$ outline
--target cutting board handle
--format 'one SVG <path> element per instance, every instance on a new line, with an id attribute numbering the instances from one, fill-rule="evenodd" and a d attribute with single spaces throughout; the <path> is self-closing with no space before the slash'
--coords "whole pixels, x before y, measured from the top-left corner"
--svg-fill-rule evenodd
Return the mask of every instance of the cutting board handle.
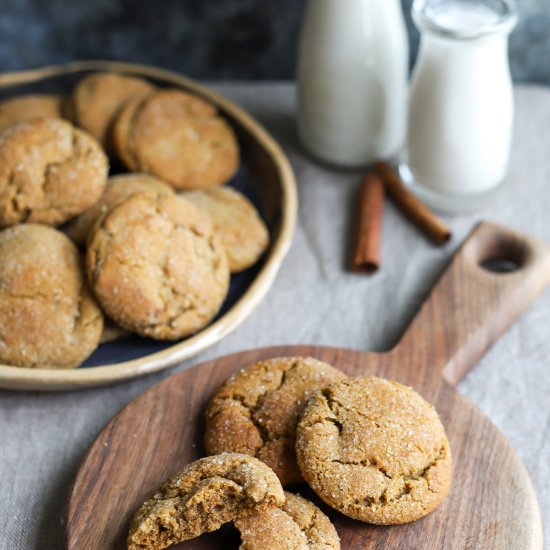
<path id="1" fill-rule="evenodd" d="M 436 285 L 407 330 L 401 341 L 391 353 L 393 365 L 398 366 L 402 379 L 407 364 L 414 365 L 405 377 L 411 385 L 427 389 L 440 381 L 440 375 L 452 384 L 458 383 L 514 321 L 522 315 L 550 282 L 550 245 L 489 222 L 481 222 L 472 232 L 454 256 L 449 266 Z M 426 354 L 426 362 L 419 356 Z M 427 346 L 432 348 L 428 355 Z"/>

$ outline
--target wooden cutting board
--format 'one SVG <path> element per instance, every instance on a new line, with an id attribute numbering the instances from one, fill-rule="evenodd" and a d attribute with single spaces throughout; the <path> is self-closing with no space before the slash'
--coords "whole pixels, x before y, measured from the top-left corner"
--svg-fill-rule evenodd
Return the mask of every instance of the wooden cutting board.
<path id="1" fill-rule="evenodd" d="M 208 398 L 232 372 L 257 360 L 277 356 L 311 355 L 334 365 L 350 375 L 376 374 L 411 385 L 436 406 L 448 433 L 455 464 L 453 486 L 449 497 L 435 512 L 419 521 L 402 526 L 378 527 L 351 520 L 323 506 L 336 525 L 344 549 L 529 550 L 542 548 L 542 529 L 537 501 L 528 473 L 507 440 L 481 412 L 453 387 L 473 366 L 514 320 L 522 314 L 550 281 L 550 248 L 542 243 L 489 223 L 482 223 L 473 232 L 459 251 L 395 349 L 382 354 L 315 346 L 290 346 L 249 351 L 221 358 L 179 373 L 156 385 L 128 405 L 106 426 L 90 449 L 79 470 L 68 503 L 66 526 L 67 545 L 70 550 L 123 549 L 130 519 L 139 505 L 166 478 L 182 466 L 202 456 L 203 414 Z M 239 540 L 232 528 L 226 527 L 220 531 L 174 547 L 184 549 L 237 548 Z M 496 274 L 488 268 L 506 271 Z M 299 491 L 309 494 L 304 486 Z"/>

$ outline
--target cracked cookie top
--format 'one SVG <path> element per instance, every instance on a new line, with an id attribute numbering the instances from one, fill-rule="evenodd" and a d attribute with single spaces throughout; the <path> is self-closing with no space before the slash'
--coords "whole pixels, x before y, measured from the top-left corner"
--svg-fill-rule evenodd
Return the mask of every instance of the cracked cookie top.
<path id="1" fill-rule="evenodd" d="M 243 195 L 234 189 L 227 187 L 216 187 L 208 189 L 185 192 L 180 194 L 207 212 L 227 252 L 231 273 L 240 272 L 256 263 L 269 244 L 269 234 L 268 230 L 253 204 Z"/>
<path id="2" fill-rule="evenodd" d="M 24 122 L 8 129 L 0 134 L 0 227 L 22 222 L 58 225 L 88 209 L 99 199 L 105 187 L 108 169 L 107 157 L 94 139 L 68 122 L 60 119 L 47 118 Z"/>
<path id="3" fill-rule="evenodd" d="M 0 231 L 0 362 L 11 365 L 32 368 L 70 368 L 78 366 L 98 345 L 103 326 L 103 317 L 86 283 L 79 254 L 74 245 L 63 233 L 43 225 L 25 224 L 11 227 Z"/>
<path id="4" fill-rule="evenodd" d="M 162 484 L 148 500 L 139 508 L 131 522 L 127 543 L 129 550 L 158 550 L 218 529 L 225 523 L 232 521 L 253 510 L 259 512 L 269 507 L 282 505 L 285 499 L 281 484 L 271 469 L 263 463 L 255 458 L 236 453 L 225 453 L 215 456 L 204 458 L 192 463 Z"/>
<path id="5" fill-rule="evenodd" d="M 113 136 L 118 155 L 130 170 L 151 173 L 168 182 L 177 189 L 192 189 L 224 184 L 236 173 L 239 162 L 239 148 L 234 132 L 227 122 L 218 113 L 215 106 L 194 95 L 174 89 L 156 91 L 140 100 L 131 101 L 122 109 L 114 125 Z"/>
<path id="6" fill-rule="evenodd" d="M 205 449 L 210 454 L 231 451 L 255 456 L 270 466 L 279 477 L 283 485 L 302 481 L 295 454 L 295 441 L 296 425 L 310 397 L 318 390 L 335 381 L 345 378 L 344 374 L 330 365 L 311 358 L 278 358 L 262 361 L 247 367 L 236 373 L 225 382 L 211 399 L 206 412 Z"/>
<path id="7" fill-rule="evenodd" d="M 96 138 L 109 152 L 112 148 L 112 138 L 111 133 L 114 120 L 116 116 L 129 100 L 142 97 L 154 91 L 155 87 L 147 81 L 139 77 L 112 73 L 94 73 L 80 80 L 73 91 L 68 107 L 69 114 L 75 123 Z"/>
<path id="8" fill-rule="evenodd" d="M 367 377 L 343 380 L 325 388 L 308 405 L 297 428 L 296 448 L 298 463 L 305 479 L 315 492 L 328 504 L 349 517 L 374 524 L 399 524 L 419 519 L 433 510 L 443 501 L 450 487 L 452 475 L 452 463 L 449 445 L 444 429 L 434 408 L 412 389 L 398 383 L 375 377 Z"/>
<path id="9" fill-rule="evenodd" d="M 229 272 L 226 254 L 206 215 L 191 203 L 175 195 L 142 192 L 133 195 L 117 204 L 99 220 L 89 240 L 87 252 L 87 267 L 90 283 L 105 312 L 122 327 L 147 337 L 170 340 L 180 338 L 196 332 L 210 322 L 219 310 L 226 296 L 229 284 Z"/>
<path id="10" fill-rule="evenodd" d="M 133 174 L 122 174 L 109 178 L 104 192 L 100 199 L 88 210 L 70 222 L 64 230 L 67 235 L 79 246 L 83 247 L 86 243 L 89 235 L 100 217 L 113 207 L 117 203 L 137 192 L 152 192 L 164 194 L 174 194 L 173 188 L 155 177 L 147 174 L 131 173 Z"/>
<path id="11" fill-rule="evenodd" d="M 240 533 L 242 542 L 239 550 L 264 550 L 270 548 L 300 550 L 340 550 L 340 542 L 337 532 L 330 520 L 319 508 L 309 501 L 299 496 L 285 491 L 285 503 L 279 508 L 271 508 L 241 516 L 234 523 Z"/>
<path id="12" fill-rule="evenodd" d="M 28 121 L 39 118 L 62 118 L 62 98 L 54 95 L 40 94 L 34 94 L 14 97 L 0 102 L 0 132 L 21 122 Z"/>

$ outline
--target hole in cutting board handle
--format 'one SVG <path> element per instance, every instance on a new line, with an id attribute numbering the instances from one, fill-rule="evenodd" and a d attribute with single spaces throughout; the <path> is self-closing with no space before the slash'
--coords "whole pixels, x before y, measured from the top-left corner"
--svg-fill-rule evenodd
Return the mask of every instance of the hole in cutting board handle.
<path id="1" fill-rule="evenodd" d="M 492 258 L 488 258 L 480 262 L 480 267 L 489 272 L 497 274 L 501 274 L 512 273 L 521 269 L 522 265 L 521 265 L 512 259 L 504 258 L 494 257 Z"/>
<path id="2" fill-rule="evenodd" d="M 507 274 L 517 272 L 525 266 L 529 255 L 529 249 L 528 244 L 510 235 L 496 233 L 481 242 L 477 252 L 478 258 L 478 265 L 485 271 L 496 274 Z"/>

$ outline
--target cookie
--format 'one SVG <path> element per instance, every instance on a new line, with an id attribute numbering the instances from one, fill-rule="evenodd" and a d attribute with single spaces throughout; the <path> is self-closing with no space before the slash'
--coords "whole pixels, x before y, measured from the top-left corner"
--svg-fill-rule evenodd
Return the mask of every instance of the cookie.
<path id="1" fill-rule="evenodd" d="M 319 389 L 335 381 L 345 378 L 344 374 L 331 366 L 311 358 L 275 358 L 253 364 L 236 373 L 225 382 L 212 398 L 206 411 L 206 427 L 204 441 L 207 453 L 214 454 L 226 451 L 238 452 L 257 457 L 271 467 L 284 485 L 303 481 L 296 462 L 295 449 L 295 433 L 298 420 L 310 397 Z"/>
<path id="2" fill-rule="evenodd" d="M 285 499 L 281 485 L 275 474 L 262 462 L 251 457 L 234 453 L 227 453 L 221 455 L 204 458 L 192 463 L 161 485 L 149 499 L 139 508 L 131 522 L 127 542 L 128 550 L 161 550 L 173 544 L 197 537 L 201 534 L 217 530 L 225 523 L 235 520 L 241 515 L 254 510 L 258 512 L 269 507 L 282 505 Z"/>
<path id="3" fill-rule="evenodd" d="M 338 535 L 333 525 L 327 516 L 311 502 L 299 496 L 285 491 L 285 503 L 279 508 L 272 507 L 261 511 L 243 515 L 234 522 L 240 533 L 242 542 L 239 550 L 265 550 L 269 548 L 278 549 L 309 550 L 340 550 L 340 543 Z"/>
<path id="4" fill-rule="evenodd" d="M 100 344 L 112 342 L 128 336 L 131 334 L 126 330 L 117 325 L 111 319 L 107 318 L 104 321 L 104 325 L 102 333 L 100 340 Z"/>
<path id="5" fill-rule="evenodd" d="M 78 252 L 74 245 L 63 233 L 46 226 L 30 224 L 12 226 L 0 232 L 0 362 L 15 366 L 33 368 L 73 368 L 83 362 L 97 347 L 103 329 L 103 316 L 86 283 Z"/>
<path id="6" fill-rule="evenodd" d="M 107 158 L 95 140 L 84 132 L 73 127 L 71 123 L 58 119 L 39 119 L 14 126 L 0 134 L 0 227 L 23 222 L 58 225 L 88 209 L 100 198 L 106 183 L 108 168 Z"/>
<path id="7" fill-rule="evenodd" d="M 228 290 L 229 274 L 227 258 L 207 216 L 191 203 L 176 195 L 163 195 L 155 193 L 137 193 L 116 205 L 99 221 L 90 237 L 87 252 L 87 267 L 90 283 L 104 311 L 122 327 L 146 337 L 165 340 L 173 340 L 195 333 L 211 321 L 220 309 Z"/>
<path id="8" fill-rule="evenodd" d="M 64 230 L 67 235 L 79 246 L 84 246 L 91 231 L 101 216 L 104 214 L 117 203 L 137 192 L 154 192 L 164 194 L 174 194 L 173 190 L 169 185 L 154 177 L 146 174 L 123 174 L 109 178 L 104 192 L 100 199 L 89 209 L 78 217 L 70 222 Z"/>
<path id="9" fill-rule="evenodd" d="M 0 102 L 0 132 L 19 123 L 41 118 L 62 118 L 62 98 L 54 95 L 39 94 L 35 95 L 27 95 L 17 96 Z"/>
<path id="10" fill-rule="evenodd" d="M 237 141 L 233 131 L 224 119 L 219 116 L 214 106 L 198 97 L 180 90 L 168 89 L 155 92 L 138 101 L 132 101 L 123 108 L 114 125 L 113 138 L 119 158 L 130 170 L 151 173 L 168 182 L 177 189 L 192 189 L 224 184 L 235 174 L 239 163 L 239 153 Z"/>
<path id="11" fill-rule="evenodd" d="M 296 448 L 298 463 L 305 480 L 326 503 L 347 516 L 365 522 L 384 525 L 405 523 L 419 519 L 433 510 L 443 501 L 449 490 L 452 476 L 452 458 L 446 434 L 435 409 L 412 389 L 398 383 L 375 377 L 366 377 L 344 380 L 328 386 L 310 401 L 297 428 Z"/>
<path id="12" fill-rule="evenodd" d="M 99 141 L 108 152 L 112 152 L 112 126 L 116 116 L 124 105 L 131 99 L 142 97 L 154 91 L 155 87 L 144 79 L 137 77 L 113 73 L 94 73 L 80 80 L 74 89 L 70 100 L 68 109 L 75 124 L 87 131 Z"/>
<path id="13" fill-rule="evenodd" d="M 127 142 L 129 141 L 132 129 L 133 116 L 142 102 L 142 98 L 138 97 L 128 101 L 120 111 L 113 123 L 112 132 L 112 138 L 113 148 L 116 156 L 124 166 L 133 172 L 141 172 L 140 165 L 138 161 L 132 156 L 131 152 L 126 146 Z"/>
<path id="14" fill-rule="evenodd" d="M 183 196 L 207 212 L 214 226 L 227 253 L 231 273 L 239 272 L 255 264 L 266 249 L 269 243 L 269 234 L 268 229 L 251 202 L 239 192 L 229 187 L 218 187 L 202 190 L 182 192 Z"/>

